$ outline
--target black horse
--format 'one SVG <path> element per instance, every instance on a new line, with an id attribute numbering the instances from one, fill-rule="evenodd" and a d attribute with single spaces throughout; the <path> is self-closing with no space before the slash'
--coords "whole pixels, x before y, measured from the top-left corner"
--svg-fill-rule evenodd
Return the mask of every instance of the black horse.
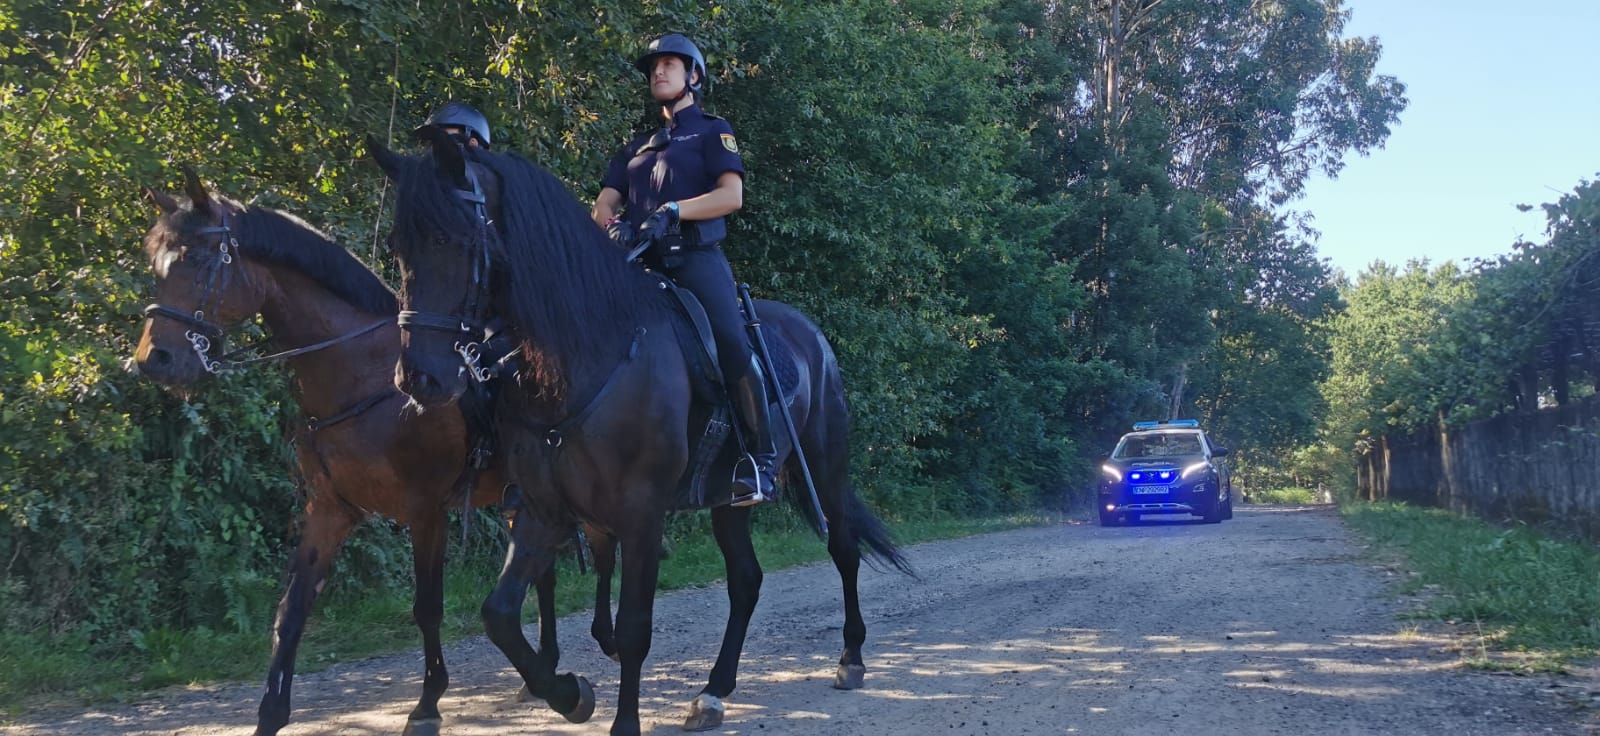
<path id="1" fill-rule="evenodd" d="M 578 695 L 573 675 L 555 676 L 557 653 L 529 646 L 519 627 L 519 611 L 528 585 L 550 565 L 556 546 L 575 518 L 620 542 L 623 576 L 613 637 L 623 673 L 613 734 L 637 734 L 641 668 L 650 646 L 661 533 L 667 512 L 688 505 L 680 489 L 698 438 L 713 410 L 704 359 L 689 325 L 658 276 L 632 265 L 554 175 L 515 155 L 462 149 L 439 131 L 424 130 L 433 150 L 419 157 L 402 156 L 369 139 L 372 154 L 399 189 L 390 245 L 400 263 L 405 334 L 396 383 L 424 408 L 458 400 L 479 368 L 473 336 L 490 317 L 505 321 L 518 342 L 518 375 L 502 387 L 499 408 L 503 472 L 523 490 L 513 523 L 517 529 L 498 586 L 483 608 L 489 637 L 511 658 L 531 692 L 566 714 Z M 841 577 L 845 607 L 844 648 L 833 686 L 850 690 L 863 685 L 865 624 L 860 613 L 857 586 L 862 552 L 910 574 L 909 564 L 848 482 L 848 419 L 842 375 L 830 345 L 818 328 L 795 309 L 776 302 L 759 302 L 768 340 L 793 357 L 792 417 L 820 496 L 831 556 Z M 691 704 L 686 729 L 706 730 L 720 725 L 762 579 L 750 536 L 750 510 L 726 505 L 728 479 L 722 478 L 720 491 L 699 500 L 712 508 L 713 531 L 725 559 L 730 609 L 722 645 L 706 686 Z M 818 530 L 825 526 L 801 491 L 787 494 Z M 596 610 L 596 633 L 605 645 L 610 612 Z M 793 454 L 782 447 L 786 477 L 794 477 Z"/>

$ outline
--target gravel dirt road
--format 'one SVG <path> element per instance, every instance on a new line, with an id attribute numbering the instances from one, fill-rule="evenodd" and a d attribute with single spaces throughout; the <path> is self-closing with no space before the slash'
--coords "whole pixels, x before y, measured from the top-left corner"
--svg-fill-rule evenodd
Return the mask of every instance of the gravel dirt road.
<path id="1" fill-rule="evenodd" d="M 1391 572 L 1365 559 L 1330 507 L 1241 507 L 1235 519 L 1215 526 L 1167 516 L 1136 527 L 1108 528 L 1073 522 L 911 547 L 907 552 L 923 580 L 891 573 L 864 572 L 861 598 L 869 628 L 867 689 L 847 693 L 829 687 L 841 645 L 838 578 L 826 564 L 768 574 L 725 724 L 715 733 L 922 736 L 929 734 L 1447 734 L 1451 736 L 1594 733 L 1594 712 L 1577 706 L 1591 694 L 1566 678 L 1511 676 L 1462 668 L 1459 637 L 1399 618 L 1410 604 L 1387 593 Z M 446 648 L 453 684 L 441 705 L 448 736 L 503 734 L 601 734 L 609 728 L 616 691 L 616 667 L 588 640 L 587 614 L 561 620 L 563 666 L 593 679 L 600 702 L 593 722 L 576 725 L 513 697 L 521 683 L 493 647 L 479 637 Z M 282 734 L 399 735 L 420 687 L 419 654 L 355 662 L 296 679 L 293 721 Z M 76 712 L 26 715 L 0 728 L 2 734 L 227 736 L 251 734 L 260 687 L 254 684 L 168 691 L 140 704 Z M 660 596 L 642 703 L 647 733 L 678 734 L 685 706 L 702 685 L 719 639 L 726 605 L 721 586 Z"/>

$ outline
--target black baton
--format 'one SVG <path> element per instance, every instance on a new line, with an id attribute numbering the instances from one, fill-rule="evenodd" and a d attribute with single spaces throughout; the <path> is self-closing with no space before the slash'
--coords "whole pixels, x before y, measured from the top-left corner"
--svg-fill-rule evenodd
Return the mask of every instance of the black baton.
<path id="1" fill-rule="evenodd" d="M 747 327 L 755 337 L 757 356 L 761 361 L 769 385 L 777 399 L 778 411 L 791 442 L 794 455 L 798 461 L 811 501 L 824 536 L 828 535 L 828 524 L 803 451 L 791 416 L 774 368 L 760 322 L 755 310 L 749 284 L 741 283 L 738 288 L 740 297 L 748 317 Z"/>

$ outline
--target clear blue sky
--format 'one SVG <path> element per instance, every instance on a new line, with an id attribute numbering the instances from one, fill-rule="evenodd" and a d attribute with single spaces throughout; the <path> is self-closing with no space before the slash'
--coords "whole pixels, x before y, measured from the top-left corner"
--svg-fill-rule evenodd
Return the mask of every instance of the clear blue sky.
<path id="1" fill-rule="evenodd" d="M 1352 14 L 1344 35 L 1380 38 L 1383 49 L 1377 73 L 1395 76 L 1407 86 L 1408 106 L 1384 147 L 1365 158 L 1351 156 L 1335 181 L 1317 175 L 1290 208 L 1314 214 L 1320 254 L 1353 277 L 1375 259 L 1400 266 L 1411 258 L 1427 258 L 1435 265 L 1451 259 L 1466 267 L 1473 258 L 1509 253 L 1518 237 L 1544 242 L 1544 212 L 1519 213 L 1514 205 L 1553 202 L 1584 179 L 1600 178 L 1600 0 L 1346 0 Z"/>

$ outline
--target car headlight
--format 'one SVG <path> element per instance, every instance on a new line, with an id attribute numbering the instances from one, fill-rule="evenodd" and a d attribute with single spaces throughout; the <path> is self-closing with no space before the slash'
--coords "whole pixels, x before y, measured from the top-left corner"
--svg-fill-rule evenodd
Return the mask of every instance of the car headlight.
<path id="1" fill-rule="evenodd" d="M 1107 464 L 1102 466 L 1101 470 L 1115 482 L 1122 482 L 1123 477 L 1120 471 L 1112 465 Z"/>
<path id="2" fill-rule="evenodd" d="M 1182 470 L 1181 477 L 1186 478 L 1197 472 L 1210 469 L 1210 463 L 1207 461 L 1201 461 L 1186 467 Z"/>

